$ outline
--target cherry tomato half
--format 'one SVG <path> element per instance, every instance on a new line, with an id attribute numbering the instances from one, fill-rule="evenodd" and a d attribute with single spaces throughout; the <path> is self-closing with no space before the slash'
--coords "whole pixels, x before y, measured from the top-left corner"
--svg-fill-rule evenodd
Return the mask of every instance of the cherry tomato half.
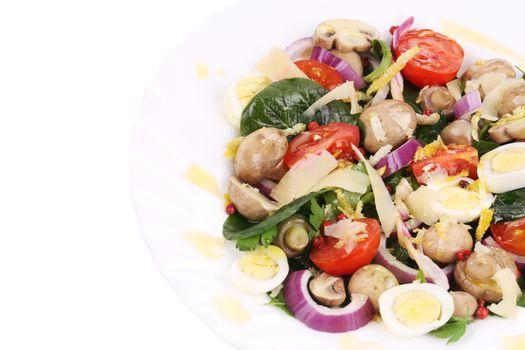
<path id="1" fill-rule="evenodd" d="M 525 256 L 525 217 L 517 220 L 508 222 L 499 222 L 491 225 L 492 236 L 502 248 L 510 252 L 518 255 Z"/>
<path id="2" fill-rule="evenodd" d="M 344 82 L 339 72 L 330 66 L 321 62 L 314 60 L 302 60 L 294 62 L 299 68 L 302 71 L 310 78 L 326 89 L 331 90 L 340 85 Z"/>
<path id="3" fill-rule="evenodd" d="M 284 158 L 285 165 L 290 168 L 296 163 L 308 154 L 317 154 L 324 150 L 332 154 L 338 159 L 342 159 L 353 160 L 353 155 L 352 144 L 358 147 L 360 140 L 359 128 L 355 125 L 344 123 L 335 122 L 322 126 L 320 126 L 310 131 L 306 131 L 297 136 L 290 142 Z"/>
<path id="4" fill-rule="evenodd" d="M 356 220 L 367 224 L 367 231 L 368 237 L 364 240 L 360 242 L 348 253 L 344 247 L 338 248 L 336 246 L 339 241 L 337 238 L 328 236 L 324 238 L 318 246 L 313 246 L 310 254 L 310 258 L 315 265 L 325 272 L 332 275 L 344 275 L 351 274 L 360 268 L 370 263 L 376 255 L 379 246 L 380 238 L 380 227 L 378 221 L 374 219 L 365 218 Z"/>
<path id="5" fill-rule="evenodd" d="M 479 161 L 477 149 L 471 146 L 455 145 L 448 145 L 448 150 L 440 150 L 429 158 L 412 163 L 412 171 L 418 182 L 421 184 L 425 184 L 424 175 L 425 171 L 430 172 L 440 169 L 445 169 L 450 176 L 457 175 L 461 173 L 464 169 L 468 171 L 468 176 L 473 179 L 477 179 L 477 168 Z"/>
<path id="6" fill-rule="evenodd" d="M 461 66 L 464 56 L 463 48 L 455 41 L 444 35 L 433 31 L 429 29 L 409 30 L 401 36 L 395 51 L 396 57 L 417 45 L 421 50 L 419 54 L 413 59 L 409 61 L 405 68 L 402 70 L 402 74 L 406 79 L 419 88 L 429 85 L 443 85 L 455 78 Z"/>

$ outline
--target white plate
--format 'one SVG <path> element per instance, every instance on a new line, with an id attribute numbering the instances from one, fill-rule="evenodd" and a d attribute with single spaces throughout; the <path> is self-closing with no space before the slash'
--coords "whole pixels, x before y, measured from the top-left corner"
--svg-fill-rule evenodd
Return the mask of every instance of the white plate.
<path id="1" fill-rule="evenodd" d="M 456 33 L 455 37 L 465 48 L 467 65 L 479 58 L 506 57 L 523 66 L 525 61 L 517 52 L 524 52 L 525 43 L 518 28 L 523 10 L 493 4 L 485 9 L 478 5 L 473 16 L 473 6 L 459 1 L 433 3 L 433 8 L 424 9 L 420 7 L 392 1 L 361 2 L 356 4 L 347 0 L 324 2 L 282 1 L 243 2 L 221 12 L 179 46 L 167 60 L 146 92 L 139 114 L 132 146 L 132 165 L 133 195 L 142 232 L 160 269 L 189 307 L 229 343 L 240 349 L 404 349 L 503 349 L 503 336 L 525 333 L 525 310 L 520 308 L 519 321 L 495 318 L 476 323 L 469 327 L 466 336 L 456 345 L 446 346 L 446 341 L 428 336 L 411 339 L 402 339 L 391 336 L 380 323 L 374 322 L 359 330 L 348 334 L 327 334 L 314 331 L 276 309 L 265 305 L 266 297 L 245 295 L 232 288 L 225 277 L 225 272 L 237 254 L 231 243 L 222 241 L 221 226 L 225 218 L 222 195 L 213 195 L 188 180 L 184 175 L 193 163 L 213 174 L 221 193 L 225 192 L 226 180 L 231 172 L 231 164 L 223 156 L 225 145 L 236 133 L 227 123 L 223 114 L 222 97 L 229 84 L 241 75 L 251 70 L 255 62 L 273 46 L 284 47 L 295 39 L 309 35 L 321 20 L 337 17 L 361 19 L 379 28 L 386 39 L 389 27 L 412 14 L 416 17 L 416 27 L 427 27 L 446 32 L 441 19 L 447 19 L 483 33 L 499 41 L 488 41 L 484 38 Z M 204 251 L 198 239 L 213 247 Z M 205 67 L 209 72 L 208 78 L 200 79 L 205 72 Z"/>

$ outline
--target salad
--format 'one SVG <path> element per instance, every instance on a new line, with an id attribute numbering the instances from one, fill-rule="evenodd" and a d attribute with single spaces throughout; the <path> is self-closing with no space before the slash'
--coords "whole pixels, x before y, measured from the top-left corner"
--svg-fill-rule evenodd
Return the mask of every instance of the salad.
<path id="1" fill-rule="evenodd" d="M 242 251 L 227 273 L 233 284 L 247 293 L 267 294 L 271 305 L 277 306 L 313 330 L 335 333 L 353 331 L 379 318 L 392 335 L 414 337 L 428 333 L 457 342 L 470 324 L 494 315 L 516 319 L 518 306 L 525 306 L 520 273 L 525 267 L 525 141 L 525 88 L 525 81 L 510 62 L 500 58 L 480 59 L 469 66 L 464 64 L 464 50 L 455 40 L 430 29 L 417 29 L 411 16 L 382 39 L 378 30 L 365 22 L 348 19 L 331 19 L 318 24 L 311 37 L 300 38 L 283 50 L 275 47 L 257 63 L 257 73 L 233 83 L 227 94 L 228 119 L 241 135 L 228 144 L 225 155 L 233 160 L 233 174 L 229 180 L 223 236 Z"/>

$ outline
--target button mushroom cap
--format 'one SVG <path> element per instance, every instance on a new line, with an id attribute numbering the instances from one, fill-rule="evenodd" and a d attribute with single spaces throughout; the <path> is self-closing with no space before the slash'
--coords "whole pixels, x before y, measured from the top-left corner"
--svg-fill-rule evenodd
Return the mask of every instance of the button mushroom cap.
<path id="1" fill-rule="evenodd" d="M 474 79 L 480 78 L 483 74 L 490 73 L 504 73 L 507 77 L 512 78 L 516 78 L 516 73 L 514 67 L 507 61 L 503 59 L 494 58 L 496 59 L 482 60 L 478 61 L 469 67 L 461 77 L 461 80 L 464 82 Z"/>
<path id="2" fill-rule="evenodd" d="M 395 276 L 383 266 L 374 264 L 370 264 L 361 268 L 354 273 L 351 278 L 348 285 L 349 292 L 352 294 L 356 293 L 365 295 L 369 298 L 377 312 L 379 308 L 378 300 L 381 294 L 387 290 L 398 285 L 399 284 Z"/>
<path id="3" fill-rule="evenodd" d="M 361 52 L 365 52 L 370 50 L 372 40 L 379 38 L 379 32 L 373 27 L 366 23 L 360 21 L 347 19 L 333 19 L 322 22 L 315 30 L 313 38 L 314 44 L 328 50 L 335 48 L 339 51 L 344 52 L 356 51 Z"/>
<path id="4" fill-rule="evenodd" d="M 299 214 L 294 214 L 277 226 L 278 232 L 273 242 L 276 245 L 282 248 L 288 258 L 293 258 L 299 256 L 307 248 L 309 241 L 308 232 L 312 230 L 312 227 L 310 226 L 306 217 Z"/>
<path id="5" fill-rule="evenodd" d="M 236 178 L 232 176 L 229 180 L 229 184 L 228 191 L 230 199 L 238 212 L 246 218 L 250 220 L 261 221 L 268 217 L 269 214 L 279 209 L 279 205 L 277 203 L 270 200 L 259 192 L 257 189 L 247 184 L 243 184 Z"/>
<path id="6" fill-rule="evenodd" d="M 428 110 L 432 112 L 441 112 L 447 116 L 451 116 L 453 113 L 453 107 L 456 101 L 448 89 L 444 87 L 440 86 L 428 86 L 421 90 L 419 94 L 419 98 L 421 101 L 421 105 L 423 110 Z"/>
<path id="7" fill-rule="evenodd" d="M 338 276 L 333 276 L 323 272 L 318 276 L 309 281 L 309 287 L 311 294 L 318 303 L 330 307 L 340 306 L 346 299 L 346 293 L 343 279 Z"/>
<path id="8" fill-rule="evenodd" d="M 454 311 L 453 316 L 463 318 L 472 318 L 477 309 L 478 305 L 477 301 L 471 294 L 461 291 L 449 291 L 452 297 L 454 302 Z"/>
<path id="9" fill-rule="evenodd" d="M 284 132 L 276 128 L 270 127 L 268 128 L 262 128 L 255 131 L 244 138 L 238 149 L 234 159 L 234 172 L 236 177 L 240 180 L 247 183 L 254 184 L 263 179 L 278 180 L 287 172 L 283 162 L 283 158 L 287 150 L 288 142 Z"/>
<path id="10" fill-rule="evenodd" d="M 434 261 L 445 264 L 453 263 L 456 259 L 455 252 L 462 250 L 471 250 L 473 246 L 473 240 L 471 235 L 467 229 L 461 224 L 449 224 L 444 227 L 441 233 L 435 225 L 433 225 L 425 231 L 422 241 L 423 252 Z M 443 225 L 441 222 L 439 225 Z"/>
<path id="11" fill-rule="evenodd" d="M 340 58 L 348 64 L 349 64 L 354 71 L 361 76 L 363 76 L 363 66 L 361 58 L 358 53 L 354 51 L 348 52 L 343 52 L 336 50 L 331 50 L 331 53 Z"/>
<path id="12" fill-rule="evenodd" d="M 506 114 L 511 114 L 517 107 L 521 106 L 525 106 L 525 80 L 518 85 L 505 90 L 498 106 L 497 107 L 497 112 L 500 117 Z"/>
<path id="13" fill-rule="evenodd" d="M 491 127 L 488 132 L 492 140 L 497 143 L 501 144 L 517 140 L 525 140 L 525 119 L 517 120 L 501 125 Z"/>
<path id="14" fill-rule="evenodd" d="M 488 302 L 499 302 L 502 298 L 502 293 L 500 287 L 493 278 L 494 274 L 500 269 L 509 268 L 518 276 L 518 270 L 512 257 L 506 252 L 499 248 L 490 247 L 490 252 L 486 253 L 474 252 L 467 260 L 459 261 L 456 265 L 454 271 L 454 278 L 459 287 L 464 291 L 469 293 L 477 299 L 482 299 Z"/>
<path id="15" fill-rule="evenodd" d="M 416 114 L 410 105 L 404 102 L 396 100 L 389 99 L 380 102 L 365 109 L 360 116 L 360 119 L 364 124 L 366 128 L 364 147 L 368 152 L 375 153 L 383 146 L 387 145 L 391 145 L 395 148 L 409 139 L 412 135 L 417 125 Z"/>
<path id="16" fill-rule="evenodd" d="M 466 120 L 455 120 L 443 129 L 440 134 L 442 141 L 446 144 L 471 145 L 473 141 L 472 136 L 471 127 L 471 123 Z"/>

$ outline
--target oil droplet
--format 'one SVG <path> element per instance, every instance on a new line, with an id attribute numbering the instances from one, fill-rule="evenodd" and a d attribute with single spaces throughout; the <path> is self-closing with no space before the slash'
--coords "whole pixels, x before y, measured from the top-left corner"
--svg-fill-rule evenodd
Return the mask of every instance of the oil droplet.
<path id="1" fill-rule="evenodd" d="M 194 248 L 200 254 L 204 257 L 214 260 L 221 259 L 224 255 L 224 239 L 221 237 L 215 237 L 205 233 L 197 232 L 187 232 L 182 234 L 183 239 Z"/>
<path id="2" fill-rule="evenodd" d="M 246 323 L 250 321 L 251 317 L 249 312 L 239 300 L 239 299 L 231 295 L 224 294 L 220 295 L 216 295 L 213 300 L 214 307 L 219 313 L 222 316 L 226 319 L 232 322 L 240 324 Z"/>
<path id="3" fill-rule="evenodd" d="M 369 341 L 364 341 L 351 334 L 343 334 L 340 338 L 340 345 L 341 349 L 346 350 L 385 350 L 384 346 L 378 343 Z"/>
<path id="4" fill-rule="evenodd" d="M 477 32 L 467 27 L 444 18 L 440 19 L 442 29 L 445 34 L 453 38 L 466 40 L 471 43 L 489 50 L 503 55 L 514 61 L 518 66 L 525 66 L 525 57 L 513 49 L 487 36 Z"/>
<path id="5" fill-rule="evenodd" d="M 503 339 L 504 346 L 505 350 L 521 350 L 525 349 L 525 334 L 521 334 L 523 335 L 509 336 L 504 336 Z"/>
<path id="6" fill-rule="evenodd" d="M 203 168 L 196 164 L 191 164 L 184 175 L 186 179 L 202 189 L 220 198 L 221 197 L 218 184 L 216 179 L 214 175 Z"/>
<path id="7" fill-rule="evenodd" d="M 198 80 L 204 80 L 208 78 L 210 74 L 209 69 L 204 63 L 200 62 L 199 62 L 195 64 L 195 68 Z"/>

